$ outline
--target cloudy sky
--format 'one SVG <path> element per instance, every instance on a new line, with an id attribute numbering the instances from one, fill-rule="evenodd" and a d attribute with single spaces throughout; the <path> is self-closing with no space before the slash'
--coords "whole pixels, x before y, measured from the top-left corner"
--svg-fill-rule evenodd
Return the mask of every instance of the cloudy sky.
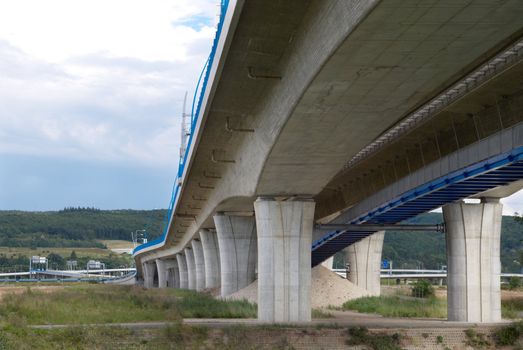
<path id="1" fill-rule="evenodd" d="M 19 0 L 0 2 L 0 209 L 52 210 L 70 206 L 93 206 L 101 208 L 154 208 L 167 206 L 177 165 L 182 104 L 185 91 L 193 92 L 197 78 L 210 51 L 218 11 L 217 0 Z"/>
<path id="2" fill-rule="evenodd" d="M 217 19 L 219 0 L 18 0 L 14 1 L 0 0 L 0 209 L 37 210 L 56 210 L 68 206 L 92 206 L 104 209 L 129 208 L 165 208 L 168 204 L 177 166 L 182 105 L 185 90 L 192 96 L 197 78 L 209 53 Z M 523 212 L 523 193 L 505 200 L 505 213 Z"/>

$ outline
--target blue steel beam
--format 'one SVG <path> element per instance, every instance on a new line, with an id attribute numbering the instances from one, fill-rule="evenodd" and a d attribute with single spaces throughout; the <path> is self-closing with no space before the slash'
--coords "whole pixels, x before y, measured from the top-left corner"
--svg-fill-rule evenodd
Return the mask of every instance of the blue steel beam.
<path id="1" fill-rule="evenodd" d="M 523 179 L 523 146 L 508 152 L 501 154 L 451 173 L 406 192 L 382 205 L 359 216 L 347 224 L 394 224 L 450 203 L 518 180 Z M 326 234 L 312 244 L 312 266 L 316 266 L 328 257 L 374 232 L 335 231 Z"/>

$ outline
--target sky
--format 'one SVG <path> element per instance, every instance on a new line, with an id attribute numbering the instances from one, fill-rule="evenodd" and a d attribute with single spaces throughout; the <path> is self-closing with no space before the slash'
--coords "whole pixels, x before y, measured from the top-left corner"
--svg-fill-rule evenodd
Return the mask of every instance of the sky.
<path id="1" fill-rule="evenodd" d="M 141 209 L 164 208 L 168 207 L 178 162 L 182 105 L 185 92 L 192 96 L 198 77 L 210 51 L 218 13 L 218 0 L 0 0 L 0 210 L 56 210 L 72 206 L 86 206 L 104 209 Z M 523 213 L 523 192 L 504 200 L 504 214 Z"/>
<path id="2" fill-rule="evenodd" d="M 92 206 L 103 209 L 131 208 L 142 209 L 167 208 L 178 162 L 182 106 L 185 90 L 192 96 L 198 76 L 210 51 L 218 12 L 217 0 L 20 0 L 14 1 L 0 0 L 0 210 L 56 210 L 69 206 Z"/>

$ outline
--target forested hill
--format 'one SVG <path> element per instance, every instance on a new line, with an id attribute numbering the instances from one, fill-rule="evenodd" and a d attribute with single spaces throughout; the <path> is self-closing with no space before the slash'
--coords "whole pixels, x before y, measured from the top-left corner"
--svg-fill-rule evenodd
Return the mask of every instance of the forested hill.
<path id="1" fill-rule="evenodd" d="M 383 251 L 383 257 L 393 261 L 393 268 L 414 268 L 421 267 L 429 269 L 433 269 L 440 268 L 441 265 L 446 265 L 446 249 L 445 236 L 443 233 L 431 232 L 409 232 L 387 231 L 385 235 Z M 513 216 L 503 216 L 502 224 L 501 245 L 501 260 L 503 272 L 519 272 L 523 261 L 523 246 L 522 242 L 523 238 L 523 223 L 518 222 Z M 443 222 L 442 213 L 425 213 L 407 221 L 412 224 L 438 224 Z"/>
<path id="2" fill-rule="evenodd" d="M 106 211 L 90 208 L 68 208 L 57 212 L 38 212 L 0 211 L 0 246 L 21 247 L 94 247 L 101 246 L 97 239 L 116 239 L 131 240 L 131 232 L 140 229 L 147 229 L 150 239 L 157 237 L 162 233 L 165 210 L 112 210 Z M 431 232 L 400 232 L 388 231 L 385 236 L 383 258 L 393 261 L 393 268 L 438 268 L 446 263 L 445 239 L 443 233 Z M 501 256 L 503 271 L 519 272 L 522 247 L 523 225 L 510 216 L 505 216 L 502 223 Z M 435 224 L 443 222 L 442 213 L 427 213 L 407 221 L 411 223 Z M 341 256 L 337 256 L 337 264 L 342 265 Z"/>
<path id="3" fill-rule="evenodd" d="M 38 212 L 6 211 L 0 211 L 0 246 L 19 247 L 99 247 L 103 245 L 95 240 L 106 239 L 131 240 L 131 232 L 140 229 L 146 229 L 149 234 L 149 239 L 157 237 L 161 234 L 163 227 L 163 222 L 166 210 L 101 210 L 93 208 L 66 208 L 60 211 Z"/>

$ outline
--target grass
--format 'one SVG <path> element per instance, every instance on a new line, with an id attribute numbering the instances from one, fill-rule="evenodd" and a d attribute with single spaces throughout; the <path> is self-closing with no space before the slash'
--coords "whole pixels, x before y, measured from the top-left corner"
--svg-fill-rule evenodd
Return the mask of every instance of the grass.
<path id="1" fill-rule="evenodd" d="M 0 247 L 0 254 L 3 254 L 7 256 L 15 256 L 19 255 L 32 256 L 36 255 L 39 256 L 47 256 L 51 253 L 53 253 L 66 257 L 70 256 L 71 252 L 74 251 L 78 257 L 90 257 L 98 259 L 106 257 L 113 252 L 109 249 L 93 248 L 40 248 L 32 249 L 28 247 Z"/>
<path id="2" fill-rule="evenodd" d="M 333 318 L 334 316 L 329 312 L 322 309 L 312 309 L 312 318 L 315 319 L 322 319 Z"/>
<path id="3" fill-rule="evenodd" d="M 521 297 L 513 298 L 505 300 L 502 300 L 502 316 L 503 318 L 512 319 L 520 318 L 522 316 L 518 315 L 523 312 L 523 296 Z"/>
<path id="4" fill-rule="evenodd" d="M 401 340 L 401 336 L 398 332 L 391 335 L 385 334 L 374 333 L 370 333 L 367 328 L 363 327 L 352 327 L 348 329 L 347 333 L 349 337 L 346 341 L 347 345 L 366 345 L 375 350 L 401 350 L 400 344 Z"/>
<path id="5" fill-rule="evenodd" d="M 99 242 L 103 244 L 109 249 L 130 249 L 134 247 L 132 242 L 123 240 L 99 240 Z"/>
<path id="6" fill-rule="evenodd" d="M 446 318 L 447 314 L 447 308 L 446 301 L 434 298 L 426 299 L 422 299 L 408 298 L 396 296 L 382 296 L 378 297 L 365 297 L 349 301 L 343 304 L 342 309 L 347 310 L 354 310 L 363 313 L 369 313 L 378 314 L 389 317 L 419 317 L 442 318 Z"/>
<path id="7" fill-rule="evenodd" d="M 29 288 L 23 293 L 5 295 L 0 305 L 0 322 L 19 325 L 54 324 L 95 324 L 157 321 L 177 321 L 183 318 L 239 318 L 256 317 L 256 306 L 245 301 L 229 301 L 217 300 L 209 296 L 190 291 L 167 289 L 155 289 L 149 290 L 136 286 L 88 285 L 72 285 L 50 293 L 34 291 Z"/>

